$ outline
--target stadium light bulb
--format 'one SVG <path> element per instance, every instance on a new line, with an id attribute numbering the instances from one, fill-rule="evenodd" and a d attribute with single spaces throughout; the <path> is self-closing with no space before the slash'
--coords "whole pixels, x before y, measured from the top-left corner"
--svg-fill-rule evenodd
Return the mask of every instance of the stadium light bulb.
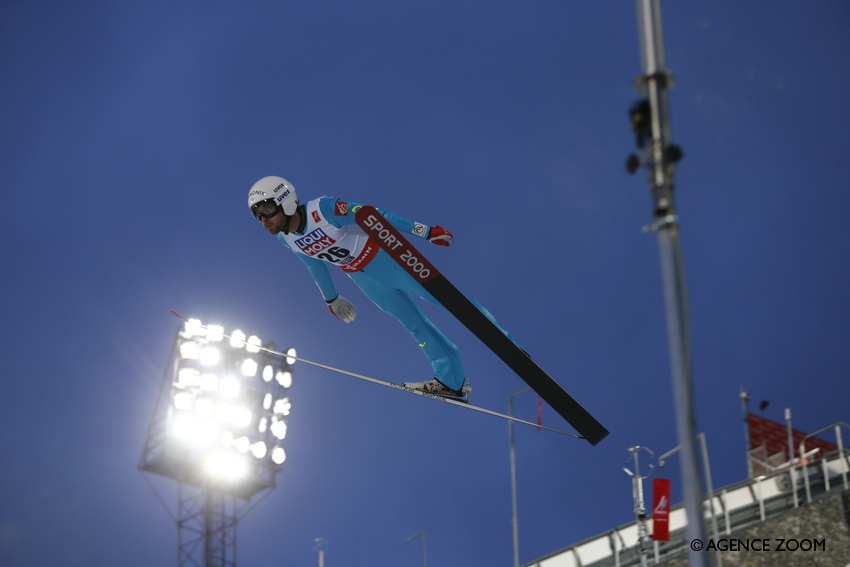
<path id="1" fill-rule="evenodd" d="M 283 463 L 286 458 L 286 454 L 283 448 L 278 446 L 273 449 L 271 458 L 274 463 L 279 465 Z"/>
<path id="2" fill-rule="evenodd" d="M 180 351 L 182 359 L 193 360 L 197 360 L 200 356 L 201 349 L 199 343 L 195 341 L 185 341 L 180 346 Z"/>
<path id="3" fill-rule="evenodd" d="M 258 430 L 260 433 L 264 433 L 266 431 L 268 423 L 268 419 L 264 416 L 260 418 L 258 425 Z"/>
<path id="4" fill-rule="evenodd" d="M 247 342 L 246 347 L 247 352 L 252 353 L 258 353 L 262 344 L 261 339 L 255 335 L 248 338 Z"/>
<path id="5" fill-rule="evenodd" d="M 270 429 L 273 435 L 277 438 L 281 440 L 285 438 L 287 430 L 287 424 L 283 421 L 276 421 L 271 424 Z"/>
<path id="6" fill-rule="evenodd" d="M 200 445 L 205 445 L 214 442 L 217 436 L 217 429 L 214 422 L 209 419 L 201 418 L 190 415 L 182 415 L 176 417 L 173 423 L 173 433 L 177 436 Z"/>
<path id="7" fill-rule="evenodd" d="M 178 375 L 178 385 L 185 387 L 196 387 L 200 385 L 200 374 L 198 370 L 193 368 L 184 368 L 179 370 Z"/>
<path id="8" fill-rule="evenodd" d="M 288 416 L 290 412 L 291 408 L 291 404 L 287 396 L 276 401 L 274 405 L 274 412 L 281 415 Z"/>
<path id="9" fill-rule="evenodd" d="M 225 403 L 220 403 L 216 408 L 215 416 L 221 421 L 230 421 L 233 419 L 234 411 L 233 407 L 229 404 Z"/>
<path id="10" fill-rule="evenodd" d="M 232 432 L 226 430 L 221 437 L 221 442 L 223 447 L 228 448 L 232 446 L 234 442 L 234 438 Z"/>
<path id="11" fill-rule="evenodd" d="M 219 348 L 213 347 L 208 347 L 201 348 L 199 360 L 201 364 L 205 365 L 210 366 L 218 364 L 220 356 Z"/>
<path id="12" fill-rule="evenodd" d="M 244 460 L 237 455 L 230 452 L 216 452 L 209 456 L 206 463 L 206 469 L 208 473 L 217 477 L 229 480 L 235 480 L 245 475 L 247 471 L 247 465 Z"/>
<path id="13" fill-rule="evenodd" d="M 207 339 L 211 341 L 221 341 L 223 338 L 224 329 L 222 326 L 214 325 L 207 326 L 206 335 Z"/>
<path id="14" fill-rule="evenodd" d="M 241 348 L 245 345 L 245 341 L 246 337 L 245 333 L 240 330 L 234 330 L 231 334 L 230 345 L 235 348 Z"/>
<path id="15" fill-rule="evenodd" d="M 175 437 L 179 437 L 183 438 L 190 437 L 194 426 L 195 418 L 185 415 L 181 415 L 174 418 L 172 425 L 172 431 Z"/>
<path id="16" fill-rule="evenodd" d="M 197 415 L 202 416 L 209 416 L 213 415 L 214 408 L 214 404 L 212 400 L 207 398 L 198 398 L 195 402 L 195 411 Z"/>
<path id="17" fill-rule="evenodd" d="M 248 409 L 244 408 L 239 408 L 234 411 L 233 420 L 235 425 L 239 427 L 246 427 L 250 425 L 251 417 L 251 413 Z"/>
<path id="18" fill-rule="evenodd" d="M 174 397 L 174 404 L 176 409 L 181 410 L 188 410 L 192 408 L 194 403 L 194 398 L 192 394 L 188 392 L 179 392 Z"/>
<path id="19" fill-rule="evenodd" d="M 242 453 L 246 453 L 250 448 L 250 440 L 244 436 L 236 439 L 235 444 L 236 450 Z"/>
<path id="20" fill-rule="evenodd" d="M 234 398 L 238 396 L 240 391 L 240 383 L 236 380 L 232 378 L 225 378 L 221 381 L 220 388 L 220 394 L 224 397 Z"/>
<path id="21" fill-rule="evenodd" d="M 199 386 L 201 390 L 207 391 L 211 392 L 217 390 L 218 386 L 218 375 L 211 373 L 205 373 L 200 375 L 200 382 Z"/>
<path id="22" fill-rule="evenodd" d="M 295 348 L 291 348 L 287 350 L 287 355 L 286 361 L 288 365 L 292 365 L 297 361 L 295 357 L 297 357 L 297 353 Z"/>
<path id="23" fill-rule="evenodd" d="M 276 376 L 277 381 L 283 388 L 287 388 L 291 387 L 292 383 L 292 376 L 291 372 L 287 371 L 279 371 Z"/>
<path id="24" fill-rule="evenodd" d="M 273 399 L 271 393 L 267 393 L 264 398 L 263 403 L 263 407 L 265 410 L 269 410 L 271 408 L 272 400 Z"/>
<path id="25" fill-rule="evenodd" d="M 251 447 L 251 452 L 257 459 L 261 459 L 265 456 L 267 452 L 267 448 L 265 443 L 261 441 L 254 443 Z"/>
<path id="26" fill-rule="evenodd" d="M 204 332 L 201 321 L 198 319 L 190 319 L 186 321 L 184 328 L 184 334 L 187 338 L 191 338 L 193 336 L 202 336 Z"/>
<path id="27" fill-rule="evenodd" d="M 255 376 L 257 372 L 258 366 L 257 362 L 254 360 L 249 358 L 244 360 L 241 366 L 241 372 L 243 376 L 247 377 L 251 377 Z"/>
<path id="28" fill-rule="evenodd" d="M 274 369 L 269 365 L 268 365 L 264 367 L 262 375 L 264 381 L 267 382 L 271 381 L 271 380 L 274 376 Z"/>

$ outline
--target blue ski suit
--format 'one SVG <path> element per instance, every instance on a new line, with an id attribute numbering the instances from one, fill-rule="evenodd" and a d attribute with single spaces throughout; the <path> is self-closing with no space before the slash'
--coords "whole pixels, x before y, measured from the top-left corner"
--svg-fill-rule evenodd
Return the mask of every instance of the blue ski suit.
<path id="1" fill-rule="evenodd" d="M 396 318 L 414 338 L 430 360 L 435 378 L 448 387 L 457 390 L 462 388 L 465 378 L 458 347 L 428 319 L 415 302 L 412 296 L 418 296 L 436 305 L 443 306 L 373 241 L 355 222 L 355 213 L 363 204 L 330 197 L 321 197 L 309 202 L 300 209 L 307 220 L 302 232 L 279 233 L 276 237 L 302 260 L 326 301 L 331 302 L 338 294 L 327 264 L 338 265 L 380 309 Z M 425 238 L 429 236 L 430 228 L 386 209 L 378 208 L 379 212 L 396 228 L 403 233 Z M 470 299 L 475 306 L 516 343 L 513 338 L 484 307 Z"/>

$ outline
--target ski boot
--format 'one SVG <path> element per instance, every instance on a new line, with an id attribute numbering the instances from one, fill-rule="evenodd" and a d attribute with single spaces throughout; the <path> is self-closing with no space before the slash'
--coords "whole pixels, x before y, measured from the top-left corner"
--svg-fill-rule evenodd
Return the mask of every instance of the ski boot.
<path id="1" fill-rule="evenodd" d="M 460 390 L 455 390 L 447 387 L 435 378 L 431 380 L 423 382 L 416 382 L 402 383 L 405 387 L 432 394 L 453 399 L 467 403 L 469 402 L 469 393 L 471 390 L 468 377 L 465 381 L 464 384 Z"/>

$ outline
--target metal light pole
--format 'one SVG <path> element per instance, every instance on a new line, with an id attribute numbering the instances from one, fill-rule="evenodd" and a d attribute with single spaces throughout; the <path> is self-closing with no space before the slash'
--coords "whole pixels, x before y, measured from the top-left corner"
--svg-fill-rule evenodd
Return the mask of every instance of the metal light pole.
<path id="1" fill-rule="evenodd" d="M 512 519 L 513 551 L 513 555 L 514 567 L 519 567 L 518 532 L 516 486 L 515 455 L 513 421 L 509 421 L 510 468 L 511 476 Z M 514 396 L 525 392 L 532 389 L 528 387 L 509 395 L 508 400 L 508 415 L 513 418 L 513 408 L 512 401 Z"/>
<path id="2" fill-rule="evenodd" d="M 660 250 L 677 431 L 677 436 L 681 446 L 682 482 L 687 518 L 687 533 L 689 540 L 705 540 L 702 487 L 694 442 L 696 432 L 691 380 L 690 341 L 685 275 L 678 233 L 679 226 L 673 199 L 675 163 L 682 157 L 682 152 L 671 140 L 667 91 L 672 85 L 672 76 L 665 67 L 659 0 L 637 0 L 639 39 L 644 74 L 637 79 L 638 89 L 646 98 L 631 110 L 632 127 L 637 135 L 637 145 L 643 156 L 632 155 L 627 162 L 627 169 L 632 173 L 642 166 L 649 170 L 649 183 L 654 205 L 654 222 L 644 229 L 656 231 Z M 706 554 L 689 550 L 690 567 L 706 567 Z"/>
<path id="3" fill-rule="evenodd" d="M 749 420 L 749 416 L 748 403 L 752 396 L 742 389 L 739 394 L 742 404 L 743 421 L 744 427 L 746 448 L 745 452 L 747 464 L 747 470 L 748 478 L 752 478 L 754 475 L 751 456 L 751 440 Z"/>
<path id="4" fill-rule="evenodd" d="M 623 469 L 632 479 L 633 489 L 634 511 L 637 519 L 638 535 L 638 550 L 641 567 L 647 567 L 647 551 L 643 544 L 647 538 L 646 519 L 646 511 L 643 490 L 643 480 L 649 476 L 641 476 L 639 470 L 639 453 L 642 448 L 654 456 L 654 454 L 649 448 L 640 446 L 628 447 L 631 454 L 626 463 L 633 458 L 635 463 L 635 471 L 633 472 L 624 466 Z M 649 469 L 653 469 L 652 464 Z"/>
<path id="5" fill-rule="evenodd" d="M 791 408 L 785 408 L 785 417 L 787 425 L 789 456 L 788 462 L 789 466 L 789 479 L 792 486 L 794 504 L 794 508 L 798 507 L 796 475 L 796 469 L 794 465 L 795 452 L 793 444 L 793 431 L 791 423 Z"/>
<path id="6" fill-rule="evenodd" d="M 427 567 L 427 562 L 426 541 L 425 532 L 421 531 L 410 537 L 406 540 L 406 545 L 408 544 L 417 537 L 421 535 L 422 543 L 422 563 L 423 567 Z"/>
<path id="7" fill-rule="evenodd" d="M 318 567 L 324 567 L 324 553 L 327 541 L 323 538 L 317 538 L 314 540 L 317 546 L 313 549 L 318 552 Z"/>

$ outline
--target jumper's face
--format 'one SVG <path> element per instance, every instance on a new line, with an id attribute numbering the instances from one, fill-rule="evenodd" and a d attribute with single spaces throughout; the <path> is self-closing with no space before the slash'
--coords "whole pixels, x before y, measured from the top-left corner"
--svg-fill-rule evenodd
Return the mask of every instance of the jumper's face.
<path id="1" fill-rule="evenodd" d="M 256 204 L 252 208 L 252 212 L 257 220 L 263 223 L 264 228 L 273 234 L 277 234 L 282 231 L 286 218 L 283 213 L 283 209 L 271 199 Z"/>
<path id="2" fill-rule="evenodd" d="M 283 212 L 282 208 L 279 208 L 276 214 L 270 217 L 263 216 L 261 220 L 265 229 L 275 236 L 282 231 L 286 221 L 286 217 Z"/>

